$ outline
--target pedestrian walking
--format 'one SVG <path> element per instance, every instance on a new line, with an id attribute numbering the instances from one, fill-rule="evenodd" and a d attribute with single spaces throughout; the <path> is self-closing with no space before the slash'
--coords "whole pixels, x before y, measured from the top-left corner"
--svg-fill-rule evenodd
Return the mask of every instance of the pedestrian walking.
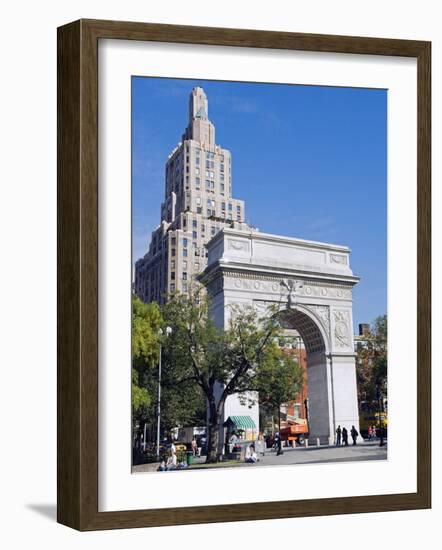
<path id="1" fill-rule="evenodd" d="M 371 424 L 368 428 L 368 441 L 371 441 L 373 434 L 372 428 Z"/>
<path id="2" fill-rule="evenodd" d="M 278 431 L 275 435 L 275 446 L 277 450 L 277 456 L 281 455 L 283 454 L 282 447 L 282 443 L 280 435 Z"/>
<path id="3" fill-rule="evenodd" d="M 357 438 L 359 434 L 354 425 L 353 424 L 350 433 L 353 441 L 353 445 L 356 445 L 357 443 Z"/>
<path id="4" fill-rule="evenodd" d="M 338 428 L 336 430 L 336 446 L 340 446 L 341 444 L 341 433 L 342 433 L 340 425 L 338 425 Z"/>
<path id="5" fill-rule="evenodd" d="M 342 433 L 342 439 L 344 446 L 348 446 L 348 432 L 346 428 L 344 427 L 343 426 Z"/>
<path id="6" fill-rule="evenodd" d="M 234 448 L 236 444 L 238 439 L 236 433 L 234 432 L 233 431 L 229 438 L 228 443 L 229 449 L 229 453 L 232 453 Z"/>
<path id="7" fill-rule="evenodd" d="M 380 439 L 379 446 L 383 446 L 384 445 L 384 441 L 385 431 L 383 426 L 382 425 L 379 429 L 379 437 Z"/>
<path id="8" fill-rule="evenodd" d="M 171 454 L 176 454 L 176 447 L 172 439 L 170 439 L 170 450 Z"/>
<path id="9" fill-rule="evenodd" d="M 375 439 L 377 435 L 376 427 L 373 424 L 372 429 L 372 435 L 373 439 Z"/>
<path id="10" fill-rule="evenodd" d="M 191 442 L 191 446 L 194 458 L 196 455 L 197 457 L 197 442 L 195 437 L 194 437 Z"/>

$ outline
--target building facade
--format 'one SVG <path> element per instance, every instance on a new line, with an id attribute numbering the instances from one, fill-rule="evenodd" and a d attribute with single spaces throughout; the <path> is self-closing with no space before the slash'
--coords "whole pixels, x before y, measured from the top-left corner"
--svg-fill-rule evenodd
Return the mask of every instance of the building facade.
<path id="1" fill-rule="evenodd" d="M 216 143 L 215 127 L 208 117 L 208 100 L 203 88 L 197 87 L 192 90 L 189 100 L 189 120 L 181 141 L 168 157 L 165 169 L 165 189 L 164 200 L 161 206 L 161 223 L 152 233 L 149 249 L 145 256 L 136 262 L 134 288 L 136 294 L 146 303 L 154 301 L 164 303 L 169 295 L 175 292 L 188 293 L 192 280 L 207 267 L 207 256 L 206 243 L 225 227 L 229 227 L 241 230 L 248 229 L 245 219 L 245 206 L 244 201 L 232 198 L 232 163 L 231 152 Z"/>

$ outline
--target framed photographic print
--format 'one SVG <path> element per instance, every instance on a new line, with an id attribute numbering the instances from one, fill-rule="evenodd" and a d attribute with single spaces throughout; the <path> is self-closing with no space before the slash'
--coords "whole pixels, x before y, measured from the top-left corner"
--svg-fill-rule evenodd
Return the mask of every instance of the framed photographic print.
<path id="1" fill-rule="evenodd" d="M 431 506 L 430 301 L 430 42 L 87 20 L 80 20 L 58 29 L 58 521 L 80 530 L 90 530 L 426 508 Z"/>

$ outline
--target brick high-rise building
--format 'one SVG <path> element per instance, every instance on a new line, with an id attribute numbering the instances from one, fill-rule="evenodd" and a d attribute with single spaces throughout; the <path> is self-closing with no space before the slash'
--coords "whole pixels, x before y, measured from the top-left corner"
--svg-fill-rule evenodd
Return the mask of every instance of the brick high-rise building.
<path id="1" fill-rule="evenodd" d="M 162 303 L 167 300 L 167 296 L 176 291 L 183 293 L 188 292 L 189 284 L 207 266 L 207 253 L 205 245 L 218 231 L 225 227 L 231 227 L 242 230 L 251 229 L 245 222 L 245 208 L 244 201 L 232 198 L 232 167 L 230 151 L 215 143 L 215 127 L 208 117 L 208 100 L 203 88 L 197 87 L 192 90 L 189 100 L 189 122 L 180 142 L 167 159 L 165 173 L 165 190 L 164 201 L 161 206 L 161 223 L 152 233 L 149 249 L 145 256 L 136 262 L 134 291 L 145 302 L 156 301 Z"/>

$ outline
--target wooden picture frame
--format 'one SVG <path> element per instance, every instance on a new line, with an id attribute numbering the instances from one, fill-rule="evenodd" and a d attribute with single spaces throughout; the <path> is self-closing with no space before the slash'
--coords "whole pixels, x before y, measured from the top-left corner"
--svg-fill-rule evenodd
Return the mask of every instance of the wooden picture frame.
<path id="1" fill-rule="evenodd" d="M 58 388 L 58 522 L 80 530 L 90 530 L 249 520 L 427 508 L 431 507 L 431 376 L 430 372 L 431 326 L 430 212 L 431 190 L 430 170 L 431 166 L 431 84 L 430 80 L 431 46 L 430 42 L 324 35 L 91 20 L 80 20 L 58 28 Z M 419 447 L 417 461 L 417 492 L 413 493 L 224 505 L 108 512 L 98 512 L 98 159 L 98 43 L 100 39 L 131 40 L 338 53 L 412 57 L 417 59 L 418 81 L 418 140 L 417 147 L 418 169 L 418 231 L 417 262 L 418 267 L 417 390 L 418 418 L 425 418 L 425 422 L 419 422 Z"/>

